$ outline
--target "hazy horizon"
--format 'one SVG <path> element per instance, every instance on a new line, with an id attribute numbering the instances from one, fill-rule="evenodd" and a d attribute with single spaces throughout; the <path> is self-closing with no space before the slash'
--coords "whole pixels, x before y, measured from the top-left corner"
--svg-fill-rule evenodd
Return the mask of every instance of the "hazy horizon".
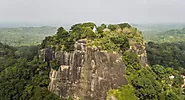
<path id="1" fill-rule="evenodd" d="M 98 24 L 103 23 L 116 23 L 125 22 L 137 24 L 160 23 L 185 23 L 185 14 L 183 10 L 184 8 L 185 10 L 185 1 L 179 0 L 113 0 L 80 0 L 76 1 L 70 0 L 65 1 L 59 0 L 12 0 L 0 0 L 1 1 L 0 6 L 0 12 L 1 14 L 0 19 L 0 23 L 22 23 L 41 24 L 46 25 L 44 24 L 59 25 L 62 23 L 65 24 L 72 24 L 82 22 L 90 21 L 94 22 Z"/>

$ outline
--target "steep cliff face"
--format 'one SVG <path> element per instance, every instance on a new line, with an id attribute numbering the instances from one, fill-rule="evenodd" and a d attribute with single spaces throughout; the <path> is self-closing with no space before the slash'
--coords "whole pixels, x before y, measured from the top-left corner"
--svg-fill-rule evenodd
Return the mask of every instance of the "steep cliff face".
<path id="1" fill-rule="evenodd" d="M 73 97 L 74 99 L 91 100 L 104 100 L 106 97 L 106 92 L 110 89 L 115 89 L 125 84 L 127 84 L 127 82 L 124 76 L 125 72 L 125 66 L 123 62 L 122 61 L 121 54 L 113 52 L 106 52 L 85 47 L 85 40 L 80 40 L 76 42 L 76 47 L 74 51 L 70 53 L 60 51 L 54 52 L 50 51 L 50 49 L 46 50 L 48 55 L 46 59 L 50 59 L 51 55 L 55 55 L 56 56 L 51 59 L 59 59 L 60 61 L 60 65 L 61 65 L 57 71 L 53 69 L 51 69 L 50 77 L 51 81 L 48 87 L 49 90 L 56 94 L 60 95 L 60 96 L 65 98 L 69 96 Z"/>
<path id="2" fill-rule="evenodd" d="M 147 60 L 145 46 L 142 35 L 136 28 L 132 28 L 129 24 L 125 23 L 124 24 L 110 25 L 107 28 L 106 25 L 102 25 L 95 31 L 95 24 L 91 23 L 85 23 L 81 24 L 77 24 L 72 26 L 70 31 L 68 33 L 63 27 L 59 28 L 57 34 L 51 37 L 46 38 L 41 45 L 43 49 L 41 50 L 41 54 L 43 54 L 44 59 L 48 64 L 51 69 L 50 77 L 51 81 L 48 87 L 49 90 L 63 98 L 71 97 L 75 100 L 81 99 L 84 100 L 102 100 L 106 99 L 106 93 L 111 89 L 116 89 L 127 83 L 127 81 L 124 75 L 126 72 L 126 65 L 122 61 L 127 61 L 124 55 L 123 57 L 121 56 L 128 53 L 126 52 L 131 52 L 138 57 L 134 56 L 138 62 L 139 67 L 141 62 L 142 66 L 147 66 Z M 133 56 L 132 54 L 126 56 Z M 53 61 L 54 65 L 50 62 Z"/>

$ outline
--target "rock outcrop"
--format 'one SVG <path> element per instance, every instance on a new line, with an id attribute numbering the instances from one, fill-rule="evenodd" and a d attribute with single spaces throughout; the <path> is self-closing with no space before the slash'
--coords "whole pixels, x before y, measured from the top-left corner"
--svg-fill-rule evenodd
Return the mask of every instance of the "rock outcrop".
<path id="1" fill-rule="evenodd" d="M 95 30 L 96 25 L 93 23 L 85 23 L 81 24 L 77 24 L 72 26 L 69 32 L 68 32 L 62 27 L 59 28 L 57 34 L 51 37 L 47 37 L 42 44 L 41 57 L 44 57 L 44 61 L 48 62 L 48 67 L 51 68 L 50 79 L 51 81 L 48 87 L 50 91 L 58 95 L 62 98 L 66 98 L 71 97 L 75 100 L 106 100 L 106 93 L 111 89 L 116 89 L 127 83 L 126 79 L 124 75 L 126 71 L 126 66 L 123 62 L 128 56 L 121 56 L 128 53 L 128 52 L 132 52 L 136 56 L 138 61 L 138 65 L 143 64 L 140 66 L 147 66 L 147 57 L 145 48 L 145 44 L 142 35 L 142 33 L 135 28 L 131 27 L 130 25 L 126 23 L 114 25 L 109 25 L 107 28 L 106 25 L 101 25 L 97 31 L 93 31 L 93 26 Z"/>
<path id="2" fill-rule="evenodd" d="M 115 89 L 125 84 L 127 84 L 127 82 L 124 76 L 125 72 L 125 66 L 122 60 L 122 58 L 121 54 L 113 52 L 107 52 L 93 49 L 85 47 L 86 41 L 87 40 L 78 40 L 76 43 L 74 51 L 70 53 L 59 51 L 54 52 L 50 49 L 49 48 L 45 50 L 46 61 L 47 60 L 56 59 L 60 61 L 60 66 L 58 70 L 51 69 L 50 77 L 51 81 L 48 87 L 49 90 L 54 93 L 61 96 L 61 97 L 66 98 L 70 96 L 76 100 L 80 99 L 83 100 L 105 100 L 106 96 L 106 92 L 110 89 Z"/>
<path id="3" fill-rule="evenodd" d="M 145 42 L 144 41 L 140 43 L 136 43 L 130 46 L 130 49 L 131 51 L 136 53 L 140 59 L 141 62 L 143 67 L 147 67 L 148 65 L 147 56 Z"/>

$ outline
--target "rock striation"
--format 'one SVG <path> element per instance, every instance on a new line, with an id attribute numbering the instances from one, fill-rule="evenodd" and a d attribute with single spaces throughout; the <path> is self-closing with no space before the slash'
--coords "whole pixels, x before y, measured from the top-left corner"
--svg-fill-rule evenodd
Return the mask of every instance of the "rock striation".
<path id="1" fill-rule="evenodd" d="M 69 53 L 61 51 L 57 51 L 53 52 L 54 51 L 50 48 L 45 49 L 45 60 L 48 61 L 54 59 L 55 59 L 59 60 L 60 66 L 58 70 L 51 69 L 50 78 L 51 81 L 48 87 L 49 90 L 63 98 L 66 98 L 70 96 L 75 100 L 81 99 L 82 100 L 105 100 L 106 98 L 106 94 L 109 89 L 115 89 L 125 84 L 127 84 L 127 82 L 124 76 L 125 72 L 125 68 L 126 68 L 122 60 L 122 58 L 121 54 L 113 52 L 108 52 L 90 48 L 86 47 L 86 40 L 80 39 L 82 40 L 78 40 L 75 44 L 75 49 L 73 52 Z"/>

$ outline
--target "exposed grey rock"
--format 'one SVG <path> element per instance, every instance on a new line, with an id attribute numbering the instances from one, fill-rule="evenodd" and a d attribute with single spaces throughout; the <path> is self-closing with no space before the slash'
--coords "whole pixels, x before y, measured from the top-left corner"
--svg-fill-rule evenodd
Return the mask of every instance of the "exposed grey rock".
<path id="1" fill-rule="evenodd" d="M 61 97 L 66 98 L 70 96 L 74 98 L 76 100 L 80 99 L 85 100 L 105 100 L 106 98 L 106 94 L 109 89 L 115 89 L 125 84 L 127 84 L 127 82 L 124 76 L 125 72 L 125 66 L 123 62 L 122 63 L 122 58 L 121 54 L 113 52 L 107 52 L 96 50 L 89 48 L 85 47 L 86 42 L 84 41 L 86 40 L 81 40 L 76 42 L 76 48 L 73 52 L 69 53 L 60 51 L 52 52 L 48 52 L 51 50 L 46 51 L 45 57 L 48 57 L 47 60 L 50 60 L 51 56 L 56 55 L 52 59 L 56 59 L 60 61 L 60 65 L 61 65 L 58 70 L 58 71 L 51 69 L 50 77 L 51 81 L 48 87 L 49 90 L 54 93 L 61 96 Z M 48 54 L 47 53 L 53 53 L 51 54 L 46 55 Z"/>

